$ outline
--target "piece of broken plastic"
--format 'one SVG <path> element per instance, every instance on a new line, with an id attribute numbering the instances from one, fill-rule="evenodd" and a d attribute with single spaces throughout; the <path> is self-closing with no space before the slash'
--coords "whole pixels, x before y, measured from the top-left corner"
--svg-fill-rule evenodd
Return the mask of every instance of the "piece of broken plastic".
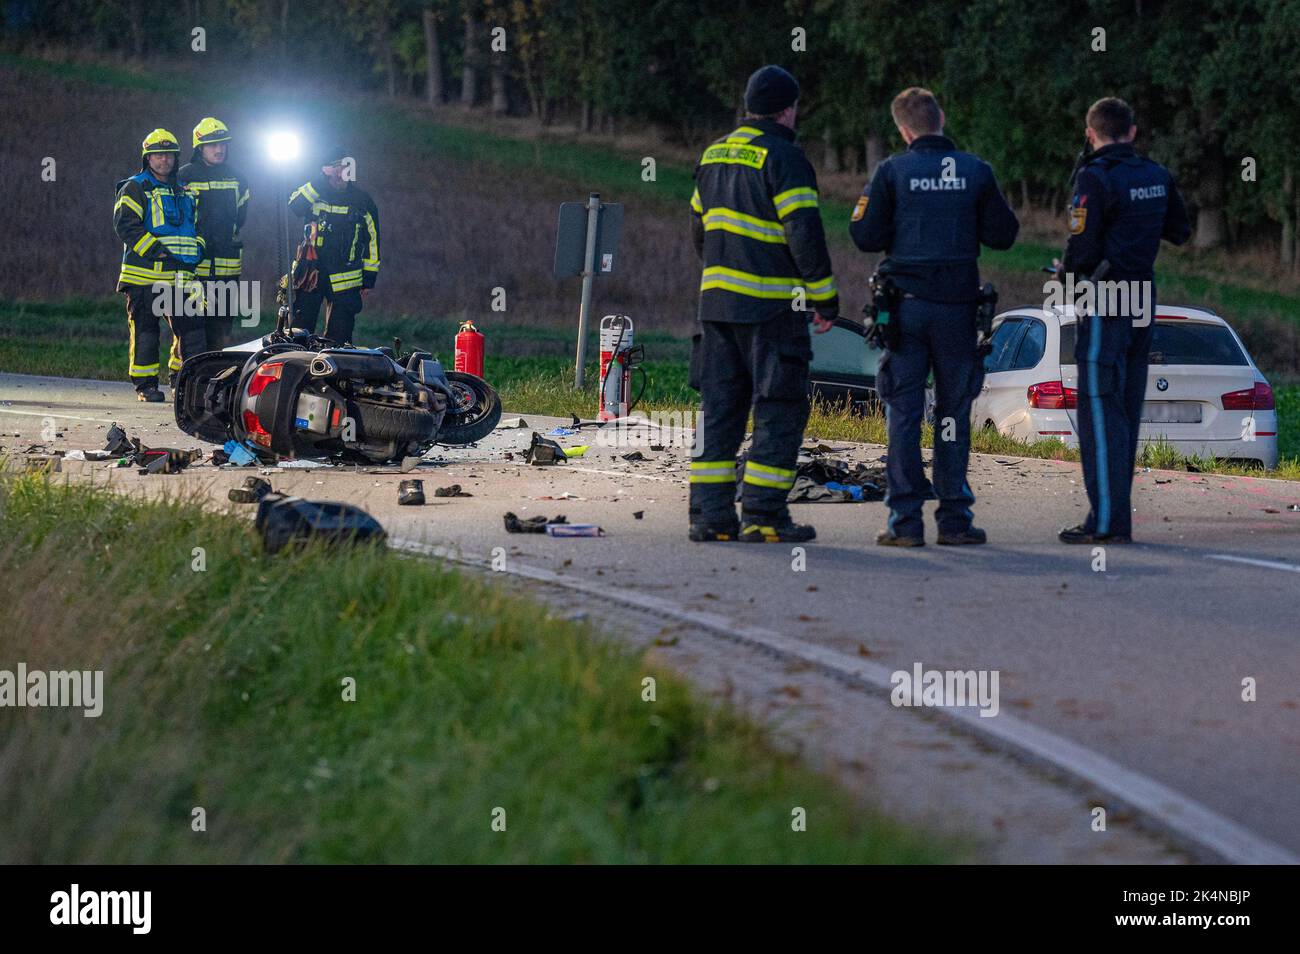
<path id="1" fill-rule="evenodd" d="M 246 447 L 234 440 L 229 440 L 223 446 L 223 450 L 227 456 L 229 464 L 235 466 L 252 466 L 258 463 L 257 459 Z"/>
<path id="2" fill-rule="evenodd" d="M 598 537 L 604 535 L 604 530 L 597 524 L 566 524 L 551 523 L 546 525 L 545 532 L 551 537 Z"/>

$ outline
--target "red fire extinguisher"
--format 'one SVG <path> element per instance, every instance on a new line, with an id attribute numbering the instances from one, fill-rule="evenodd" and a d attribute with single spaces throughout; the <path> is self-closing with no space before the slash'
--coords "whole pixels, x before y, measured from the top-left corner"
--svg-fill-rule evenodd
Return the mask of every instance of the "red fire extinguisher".
<path id="1" fill-rule="evenodd" d="M 599 330 L 600 350 L 600 392 L 598 418 L 603 421 L 624 417 L 629 413 L 630 388 L 633 342 L 633 323 L 630 317 L 623 315 L 607 315 L 601 321 Z"/>
<path id="2" fill-rule="evenodd" d="M 454 367 L 456 371 L 466 372 L 480 377 L 484 376 L 484 337 L 475 327 L 472 322 L 467 320 L 461 324 L 455 342 Z"/>

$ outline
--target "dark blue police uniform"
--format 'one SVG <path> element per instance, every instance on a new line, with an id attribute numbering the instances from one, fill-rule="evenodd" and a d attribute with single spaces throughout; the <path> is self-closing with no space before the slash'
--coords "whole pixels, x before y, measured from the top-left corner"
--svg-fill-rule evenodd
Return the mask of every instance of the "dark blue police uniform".
<path id="1" fill-rule="evenodd" d="M 1091 509 L 1076 542 L 1092 542 L 1091 537 L 1129 537 L 1131 533 L 1131 484 L 1145 391 L 1156 301 L 1153 268 L 1162 238 L 1181 246 L 1192 232 L 1185 207 L 1171 174 L 1164 167 L 1137 154 L 1130 143 L 1112 143 L 1096 151 L 1078 173 L 1070 208 L 1070 236 L 1062 260 L 1063 273 L 1073 273 L 1076 283 L 1092 274 L 1104 260 L 1109 267 L 1101 282 L 1148 283 L 1144 289 L 1130 283 L 1125 301 L 1146 303 L 1140 314 L 1131 306 L 1121 315 L 1100 315 L 1101 307 L 1079 320 L 1075 355 L 1078 368 L 1078 404 L 1076 419 L 1085 483 Z"/>
<path id="2" fill-rule="evenodd" d="M 908 150 L 881 163 L 854 211 L 849 234 L 864 252 L 887 252 L 886 266 L 905 297 L 897 309 L 900 340 L 882 356 L 876 378 L 876 388 L 887 409 L 889 447 L 887 463 L 889 531 L 895 538 L 923 538 L 922 502 L 937 496 L 940 502 L 936 516 L 941 536 L 960 536 L 971 529 L 974 496 L 965 478 L 969 456 L 971 403 L 983 384 L 983 367 L 977 352 L 976 322 L 980 285 L 977 261 L 981 244 L 997 249 L 1010 248 L 1018 232 L 1018 222 L 1000 190 L 991 167 L 976 156 L 956 150 L 954 143 L 941 134 L 915 138 Z M 933 487 L 924 475 L 920 447 L 926 381 L 933 368 L 936 393 Z M 948 418 L 952 418 L 953 440 L 941 439 Z"/>

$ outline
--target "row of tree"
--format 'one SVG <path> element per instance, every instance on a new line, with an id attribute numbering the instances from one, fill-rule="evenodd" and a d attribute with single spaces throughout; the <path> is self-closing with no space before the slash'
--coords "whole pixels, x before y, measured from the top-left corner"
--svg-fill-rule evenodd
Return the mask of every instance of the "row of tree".
<path id="1" fill-rule="evenodd" d="M 1082 140 L 1082 116 L 1092 99 L 1119 94 L 1136 106 L 1142 147 L 1174 169 L 1197 214 L 1196 244 L 1201 247 L 1271 240 L 1283 262 L 1297 264 L 1297 143 L 1300 139 L 1300 0 L 823 0 L 348 0 L 326 5 L 297 0 L 185 0 L 165 6 L 138 0 L 10 0 L 4 30 L 11 42 L 49 40 L 123 50 L 138 57 L 188 52 L 191 25 L 204 25 L 210 54 L 289 66 L 296 74 L 446 104 L 534 116 L 539 123 L 572 122 L 586 131 L 647 124 L 680 141 L 694 143 L 714 135 L 738 114 L 744 79 L 758 64 L 777 61 L 802 81 L 801 130 L 825 170 L 867 172 L 898 143 L 887 113 L 892 95 L 906 85 L 926 85 L 939 95 L 958 143 L 990 160 L 1015 201 L 1057 209 L 1065 202 L 1064 183 Z"/>

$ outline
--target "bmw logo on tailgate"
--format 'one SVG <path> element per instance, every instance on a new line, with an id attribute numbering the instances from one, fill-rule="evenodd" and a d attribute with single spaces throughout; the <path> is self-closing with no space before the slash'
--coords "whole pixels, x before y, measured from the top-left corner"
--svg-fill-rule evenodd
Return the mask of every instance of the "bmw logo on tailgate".
<path id="1" fill-rule="evenodd" d="M 1157 379 L 1156 386 L 1159 391 L 1163 392 L 1167 390 L 1169 386 L 1168 380 L 1162 377 Z"/>

